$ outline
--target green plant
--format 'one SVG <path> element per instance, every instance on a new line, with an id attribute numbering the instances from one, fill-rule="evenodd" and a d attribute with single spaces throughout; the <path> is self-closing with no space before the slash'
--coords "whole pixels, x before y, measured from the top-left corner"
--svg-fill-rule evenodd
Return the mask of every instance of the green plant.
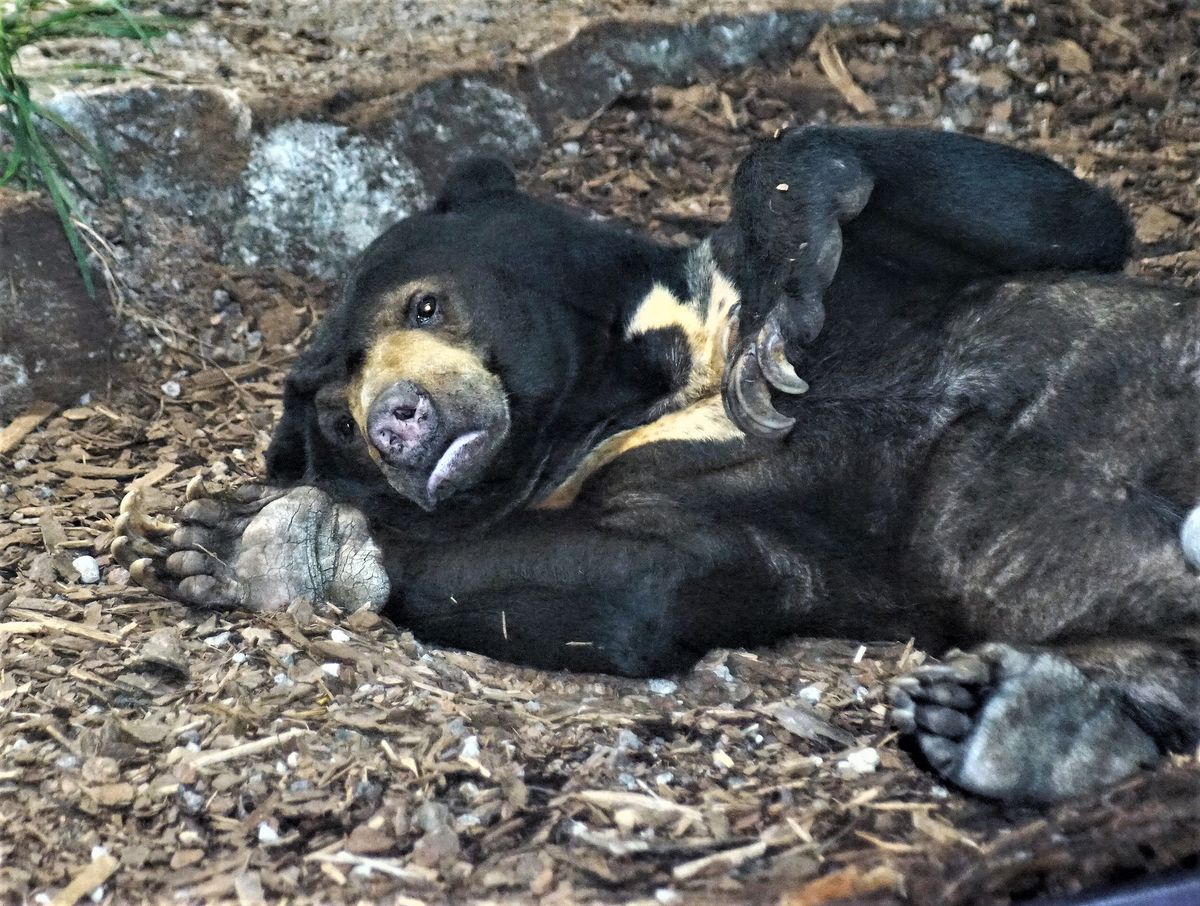
<path id="1" fill-rule="evenodd" d="M 63 152 L 66 142 L 75 145 L 108 182 L 109 170 L 105 156 L 84 134 L 31 95 L 29 79 L 18 73 L 16 56 L 21 48 L 63 38 L 133 38 L 149 45 L 150 39 L 159 36 L 176 23 L 161 17 L 138 14 L 117 0 L 0 0 L 0 187 L 15 181 L 28 189 L 42 188 L 48 193 L 59 218 L 89 295 L 95 295 L 93 282 L 78 224 L 87 222 L 81 213 L 80 198 L 92 200 L 93 196 L 69 164 Z M 73 65 L 71 69 L 121 71 L 121 67 L 87 63 Z"/>

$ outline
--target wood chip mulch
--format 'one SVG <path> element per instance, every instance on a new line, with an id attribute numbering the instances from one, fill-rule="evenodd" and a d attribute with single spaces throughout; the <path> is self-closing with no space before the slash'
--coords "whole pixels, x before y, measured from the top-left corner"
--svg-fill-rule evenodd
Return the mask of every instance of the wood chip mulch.
<path id="1" fill-rule="evenodd" d="M 169 508 L 199 469 L 217 486 L 262 475 L 261 455 L 278 413 L 281 375 L 330 296 L 330 288 L 276 273 L 236 271 L 209 264 L 189 274 L 148 274 L 124 302 L 132 313 L 126 379 L 64 411 L 38 407 L 0 431 L 0 902 L 309 902 L 776 903 L 805 906 L 831 902 L 997 904 L 1200 864 L 1200 760 L 1185 755 L 1091 799 L 1044 811 L 997 807 L 944 789 L 900 748 L 885 722 L 884 690 L 891 677 L 925 657 L 902 643 L 795 641 L 768 651 L 714 651 L 688 675 L 644 681 L 542 673 L 425 645 L 380 617 L 317 610 L 303 601 L 275 617 L 196 613 L 130 588 L 106 551 L 119 498 L 139 481 L 151 506 Z M 1047 151 L 1131 203 L 1140 241 L 1135 269 L 1194 285 L 1200 272 L 1198 235 L 1200 10 L 1175 1 L 1013 3 L 955 12 L 912 33 L 887 24 L 833 30 L 809 53 L 691 88 L 650 91 L 564 129 L 542 160 L 522 174 L 529 183 L 683 240 L 722 217 L 731 164 L 753 139 L 796 117 L 951 126 Z"/>

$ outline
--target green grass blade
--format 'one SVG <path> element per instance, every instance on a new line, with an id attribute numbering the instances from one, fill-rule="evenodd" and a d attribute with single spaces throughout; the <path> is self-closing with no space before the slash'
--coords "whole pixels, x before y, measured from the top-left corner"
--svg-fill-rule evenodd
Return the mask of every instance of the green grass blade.
<path id="1" fill-rule="evenodd" d="M 70 189 L 61 179 L 57 168 L 65 166 L 55 152 L 53 157 L 42 141 L 27 110 L 18 108 L 17 113 L 28 138 L 32 159 L 51 197 L 52 203 L 58 215 L 70 248 L 75 259 L 86 291 L 90 297 L 95 298 L 95 289 L 87 259 L 87 254 L 72 218 L 79 208 L 78 201 Z"/>
<path id="2" fill-rule="evenodd" d="M 6 153 L 7 161 L 3 174 L 0 174 L 0 187 L 7 185 L 11 180 L 15 178 L 25 161 L 25 157 L 23 153 L 16 148 L 11 151 Z"/>

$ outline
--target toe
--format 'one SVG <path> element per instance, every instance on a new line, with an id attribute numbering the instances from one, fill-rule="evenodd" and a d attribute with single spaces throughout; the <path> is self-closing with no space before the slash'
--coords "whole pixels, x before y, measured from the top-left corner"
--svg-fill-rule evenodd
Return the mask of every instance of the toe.
<path id="1" fill-rule="evenodd" d="M 211 527 L 219 526 L 227 517 L 226 509 L 216 500 L 209 498 L 203 498 L 188 501 L 180 511 L 180 517 L 183 522 Z"/>
<path id="2" fill-rule="evenodd" d="M 935 705 L 918 705 L 915 711 L 915 717 L 917 725 L 928 731 L 950 739 L 962 739 L 970 733 L 973 726 L 972 720 L 966 715 L 959 711 L 953 709 Z"/>
<path id="3" fill-rule="evenodd" d="M 216 530 L 199 525 L 183 525 L 172 534 L 171 541 L 174 548 L 181 550 L 193 550 L 210 551 L 218 545 L 218 536 Z"/>
<path id="4" fill-rule="evenodd" d="M 991 668 L 984 660 L 973 654 L 961 654 L 948 659 L 943 663 L 923 666 L 915 670 L 912 675 L 918 679 L 926 686 L 944 683 L 968 685 L 984 685 L 990 680 Z"/>
<path id="5" fill-rule="evenodd" d="M 921 686 L 918 694 L 921 699 L 931 704 L 964 711 L 973 709 L 977 704 L 977 698 L 969 689 L 956 683 L 938 682 Z"/>
<path id="6" fill-rule="evenodd" d="M 166 573 L 180 579 L 193 576 L 204 575 L 224 575 L 227 571 L 224 565 L 214 557 L 200 550 L 190 549 L 176 552 L 167 557 L 163 565 Z"/>
<path id="7" fill-rule="evenodd" d="M 130 561 L 145 557 L 159 558 L 170 552 L 168 548 L 145 537 L 138 531 L 128 526 L 120 528 L 114 539 L 111 550 L 118 560 Z"/>
<path id="8" fill-rule="evenodd" d="M 892 707 L 890 714 L 890 722 L 898 730 L 903 733 L 913 733 L 916 728 L 916 719 L 915 715 L 916 705 L 909 693 L 897 684 L 890 689 L 890 696 Z"/>
<path id="9" fill-rule="evenodd" d="M 162 579 L 156 570 L 152 560 L 148 558 L 143 558 L 134 561 L 129 567 L 130 577 L 133 581 L 155 594 L 165 598 L 175 598 L 175 589 L 171 583 Z"/>
<path id="10" fill-rule="evenodd" d="M 184 602 L 193 606 L 223 609 L 244 606 L 242 587 L 236 580 L 210 575 L 194 575 L 180 580 L 178 587 L 178 597 Z"/>
<path id="11" fill-rule="evenodd" d="M 938 735 L 925 733 L 918 733 L 918 742 L 921 752 L 935 770 L 944 775 L 950 774 L 957 764 L 961 751 L 961 745 L 954 741 Z"/>

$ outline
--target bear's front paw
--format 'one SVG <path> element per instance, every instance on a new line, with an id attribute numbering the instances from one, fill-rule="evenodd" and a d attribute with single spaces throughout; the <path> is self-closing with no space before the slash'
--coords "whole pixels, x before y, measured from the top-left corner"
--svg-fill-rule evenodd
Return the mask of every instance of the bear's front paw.
<path id="1" fill-rule="evenodd" d="M 778 411 L 772 403 L 772 393 L 804 394 L 809 386 L 797 372 L 794 356 L 818 337 L 825 321 L 824 296 L 838 269 L 842 253 L 842 224 L 858 215 L 869 201 L 874 182 L 856 157 L 821 140 L 819 132 L 801 129 L 753 152 L 738 169 L 733 190 L 733 217 L 719 232 L 718 244 L 726 249 L 742 300 L 738 331 L 744 342 L 729 362 L 725 382 L 725 401 L 730 416 L 746 433 L 769 438 L 786 437 L 796 420 Z"/>
<path id="2" fill-rule="evenodd" d="M 924 666 L 897 681 L 892 690 L 892 722 L 902 731 L 913 736 L 932 769 L 966 791 L 1006 801 L 1046 803 L 1098 789 L 1159 760 L 1158 744 L 1127 714 L 1117 693 L 1090 679 L 1064 656 L 1051 650 L 1022 650 L 1006 644 L 987 644 L 970 653 L 951 651 L 942 664 Z"/>
<path id="3" fill-rule="evenodd" d="M 250 485 L 223 496 L 210 496 L 198 479 L 189 484 L 186 502 L 174 520 L 156 518 L 144 512 L 138 492 L 127 494 L 115 525 L 112 551 L 114 558 L 129 568 L 131 579 L 154 593 L 198 607 L 268 612 L 281 610 L 298 597 L 331 602 L 353 610 L 365 605 L 377 610 L 387 601 L 389 582 L 379 549 L 368 532 L 364 517 L 354 509 L 337 503 L 316 488 L 302 487 L 287 491 Z"/>

